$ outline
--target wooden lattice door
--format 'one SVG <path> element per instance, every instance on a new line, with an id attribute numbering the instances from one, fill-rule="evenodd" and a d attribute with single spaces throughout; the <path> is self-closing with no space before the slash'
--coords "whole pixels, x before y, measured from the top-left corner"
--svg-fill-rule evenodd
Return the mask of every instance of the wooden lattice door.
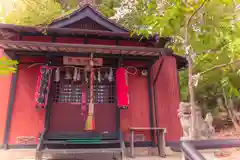
<path id="1" fill-rule="evenodd" d="M 89 87 L 88 83 L 84 83 L 86 79 L 82 78 L 82 81 L 75 82 L 72 80 L 68 80 L 64 79 L 65 72 L 62 70 L 59 82 L 54 82 L 54 89 L 53 100 L 51 108 L 50 127 L 48 132 L 57 133 L 80 133 L 84 132 L 85 122 L 86 118 L 86 114 L 82 113 L 82 100 L 84 93 L 86 96 L 86 102 L 89 102 Z M 115 81 L 109 81 L 106 76 L 107 69 L 100 69 L 101 76 L 102 74 L 100 83 L 98 78 L 95 77 L 94 84 L 94 115 L 96 127 L 93 132 L 102 133 L 112 133 L 116 131 L 116 109 L 115 96 Z M 84 73 L 80 76 L 84 78 Z"/>

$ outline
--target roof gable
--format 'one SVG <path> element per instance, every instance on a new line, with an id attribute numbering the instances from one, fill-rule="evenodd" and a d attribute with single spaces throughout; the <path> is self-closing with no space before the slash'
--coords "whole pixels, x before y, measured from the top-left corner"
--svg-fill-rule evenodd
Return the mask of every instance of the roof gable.
<path id="1" fill-rule="evenodd" d="M 49 25 L 49 27 L 60 28 L 71 28 L 71 25 L 79 22 L 84 19 L 90 19 L 96 23 L 101 26 L 107 30 L 115 32 L 128 32 L 128 30 L 121 26 L 120 26 L 112 21 L 111 21 L 103 16 L 103 15 L 89 5 L 86 5 L 81 8 L 75 11 L 71 14 L 54 21 Z"/>

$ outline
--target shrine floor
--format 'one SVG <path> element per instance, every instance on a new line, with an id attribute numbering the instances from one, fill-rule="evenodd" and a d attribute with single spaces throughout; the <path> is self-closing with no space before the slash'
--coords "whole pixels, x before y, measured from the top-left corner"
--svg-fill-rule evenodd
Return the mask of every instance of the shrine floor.
<path id="1" fill-rule="evenodd" d="M 8 150 L 0 150 L 0 160 L 34 160 L 35 153 L 35 149 L 12 149 Z M 166 160 L 181 160 L 181 153 L 173 152 L 169 149 L 167 149 L 167 157 L 165 158 L 161 158 L 155 155 L 153 156 L 148 154 L 154 154 L 149 152 L 152 152 L 147 148 L 140 148 L 136 150 L 135 151 L 136 158 L 133 159 L 136 160 L 159 160 L 163 159 Z M 55 158 L 44 158 L 44 160 L 61 160 L 109 160 L 113 160 L 113 155 L 111 154 L 93 154 L 95 155 L 85 154 L 87 155 L 75 156 L 77 155 L 72 156 L 64 157 L 63 156 Z M 207 160 L 235 160 L 240 159 L 236 157 L 236 159 L 231 157 L 221 158 L 216 158 L 214 155 L 214 151 L 204 151 L 203 153 Z M 132 160 L 132 159 L 127 157 L 126 160 Z"/>

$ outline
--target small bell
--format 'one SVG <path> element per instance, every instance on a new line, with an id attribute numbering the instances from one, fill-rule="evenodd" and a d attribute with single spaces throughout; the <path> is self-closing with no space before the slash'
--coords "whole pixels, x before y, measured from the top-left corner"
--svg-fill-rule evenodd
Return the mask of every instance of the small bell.
<path id="1" fill-rule="evenodd" d="M 68 80 L 72 79 L 72 76 L 69 68 L 66 68 L 66 71 L 64 79 Z"/>
<path id="2" fill-rule="evenodd" d="M 94 75 L 94 81 L 98 80 L 97 79 L 95 72 Z"/>
<path id="3" fill-rule="evenodd" d="M 58 67 L 55 71 L 55 77 L 54 81 L 57 82 L 61 81 L 60 80 L 60 69 Z"/>
<path id="4" fill-rule="evenodd" d="M 85 69 L 84 74 L 85 78 L 85 82 L 88 83 L 88 79 L 87 72 Z"/>
<path id="5" fill-rule="evenodd" d="M 82 80 L 81 79 L 81 74 L 80 69 L 78 69 L 77 80 L 78 81 Z"/>
<path id="6" fill-rule="evenodd" d="M 105 72 L 104 79 L 108 79 L 108 72 Z"/>
<path id="7" fill-rule="evenodd" d="M 113 81 L 113 69 L 111 67 L 108 75 L 108 79 L 110 83 L 111 82 Z"/>
<path id="8" fill-rule="evenodd" d="M 98 81 L 100 84 L 101 80 L 101 74 L 99 69 L 98 71 Z"/>
<path id="9" fill-rule="evenodd" d="M 77 81 L 78 69 L 76 68 L 74 68 L 74 73 L 73 80 L 76 81 Z"/>

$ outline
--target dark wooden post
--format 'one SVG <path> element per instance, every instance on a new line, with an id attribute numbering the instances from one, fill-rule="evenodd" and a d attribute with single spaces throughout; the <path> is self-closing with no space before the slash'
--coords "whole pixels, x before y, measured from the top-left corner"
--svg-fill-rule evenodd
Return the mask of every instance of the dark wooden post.
<path id="1" fill-rule="evenodd" d="M 159 156 L 162 157 L 166 157 L 165 150 L 165 137 L 164 133 L 165 135 L 165 130 L 158 130 L 157 128 L 158 140 L 158 148 Z"/>
<path id="2" fill-rule="evenodd" d="M 130 129 L 130 149 L 131 157 L 134 158 L 134 130 L 132 129 Z"/>
<path id="3" fill-rule="evenodd" d="M 148 77 L 147 75 L 148 81 L 148 89 L 149 105 L 149 111 L 150 127 L 153 128 L 154 128 L 154 120 L 153 105 L 153 95 L 151 81 L 152 81 L 151 76 L 151 71 L 152 63 L 148 65 Z M 149 131 L 151 132 L 152 145 L 153 144 L 155 143 L 155 137 L 154 130 Z"/>
<path id="4" fill-rule="evenodd" d="M 17 83 L 18 73 L 18 64 L 16 67 L 16 72 L 12 74 L 10 90 L 9 97 L 8 105 L 7 116 L 5 125 L 4 136 L 4 149 L 8 149 L 8 145 L 9 135 L 11 124 L 13 108 L 15 97 Z M 15 60 L 17 60 L 16 56 L 15 55 Z"/>

